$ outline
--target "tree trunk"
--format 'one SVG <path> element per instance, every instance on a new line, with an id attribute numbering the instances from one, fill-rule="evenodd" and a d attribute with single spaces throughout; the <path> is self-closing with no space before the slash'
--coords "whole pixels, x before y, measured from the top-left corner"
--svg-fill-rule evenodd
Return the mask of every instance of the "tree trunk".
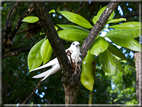
<path id="1" fill-rule="evenodd" d="M 72 87 L 69 85 L 67 85 L 63 84 L 65 92 L 65 104 L 76 104 L 77 102 L 77 95 L 79 86 L 73 87 Z"/>
<path id="2" fill-rule="evenodd" d="M 141 69 L 141 64 L 140 66 L 142 59 L 142 57 L 139 55 L 142 53 L 136 52 L 135 52 L 134 56 L 135 60 L 136 74 L 136 94 L 137 100 L 140 104 L 142 101 L 142 94 L 141 96 L 142 92 L 142 72 L 140 71 Z"/>

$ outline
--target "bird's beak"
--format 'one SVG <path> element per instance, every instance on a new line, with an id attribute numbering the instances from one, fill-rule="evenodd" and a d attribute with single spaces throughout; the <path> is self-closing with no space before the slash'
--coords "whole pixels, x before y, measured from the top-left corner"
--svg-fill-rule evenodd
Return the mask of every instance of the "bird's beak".
<path id="1" fill-rule="evenodd" d="M 81 45 L 79 44 L 77 45 L 75 46 L 78 47 Z"/>

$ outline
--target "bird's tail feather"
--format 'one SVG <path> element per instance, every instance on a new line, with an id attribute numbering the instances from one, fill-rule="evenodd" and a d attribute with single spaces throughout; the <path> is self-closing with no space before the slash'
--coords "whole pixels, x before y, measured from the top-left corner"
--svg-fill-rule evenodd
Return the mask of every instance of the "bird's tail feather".
<path id="1" fill-rule="evenodd" d="M 46 76 L 44 75 L 46 75 L 51 71 L 49 70 L 48 70 L 44 72 L 36 75 L 31 78 L 41 78 Z"/>
<path id="2" fill-rule="evenodd" d="M 31 70 L 31 72 L 37 70 L 48 67 L 48 66 L 55 65 L 57 62 L 58 64 L 58 61 L 56 57 L 55 59 L 54 59 L 50 61 L 46 64 L 35 69 Z"/>
<path id="3" fill-rule="evenodd" d="M 55 73 L 59 71 L 60 70 L 60 66 L 61 65 L 57 64 L 48 72 L 49 73 L 45 75 L 45 76 L 41 81 L 45 80 L 46 78 Z"/>
<path id="4" fill-rule="evenodd" d="M 33 78 L 40 78 L 45 77 L 40 81 L 43 81 L 44 80 L 52 74 L 53 74 L 59 71 L 60 70 L 60 66 L 61 65 L 57 64 L 52 68 L 51 69 L 39 74 L 32 77 Z"/>

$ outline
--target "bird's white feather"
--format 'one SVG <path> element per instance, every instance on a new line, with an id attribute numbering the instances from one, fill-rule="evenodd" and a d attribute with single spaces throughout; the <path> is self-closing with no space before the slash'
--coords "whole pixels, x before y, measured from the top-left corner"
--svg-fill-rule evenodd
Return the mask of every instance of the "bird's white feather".
<path id="1" fill-rule="evenodd" d="M 56 73 L 56 72 L 60 71 L 61 68 L 57 59 L 56 57 L 55 59 L 54 59 L 50 61 L 46 64 L 38 68 L 31 70 L 32 71 L 37 70 L 50 66 L 52 66 L 52 68 L 40 74 L 33 76 L 33 78 L 38 78 L 45 77 L 41 80 L 43 81 L 44 80 L 52 74 Z M 69 51 L 71 52 L 71 60 L 70 57 L 69 55 L 68 58 L 70 61 L 70 63 L 72 59 L 73 63 L 74 61 L 76 66 L 77 66 L 77 62 L 82 61 L 82 59 L 78 56 L 81 55 L 80 51 L 79 42 L 75 41 L 75 43 L 74 41 L 68 49 L 66 49 L 66 52 Z"/>
<path id="2" fill-rule="evenodd" d="M 58 62 L 57 58 L 54 58 L 54 59 L 50 61 L 46 64 L 35 69 L 31 70 L 32 71 L 38 70 L 44 68 L 51 66 L 52 66 L 58 63 Z"/>

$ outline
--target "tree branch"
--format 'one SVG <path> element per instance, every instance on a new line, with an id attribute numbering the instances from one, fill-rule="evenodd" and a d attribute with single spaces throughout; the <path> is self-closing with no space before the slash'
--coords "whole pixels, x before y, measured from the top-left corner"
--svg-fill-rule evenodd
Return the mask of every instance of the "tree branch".
<path id="1" fill-rule="evenodd" d="M 6 59 L 5 58 L 13 56 L 17 56 L 18 54 L 22 52 L 26 52 L 30 50 L 32 48 L 30 47 L 23 47 L 25 48 L 21 48 L 12 52 L 6 54 L 2 56 L 2 59 Z"/>
<path id="2" fill-rule="evenodd" d="M 66 79 L 63 81 L 69 83 L 70 79 L 69 81 L 69 76 L 71 76 L 71 67 L 69 63 L 68 65 L 68 59 L 65 53 L 65 50 L 61 41 L 54 27 L 54 25 L 51 18 L 50 19 L 50 14 L 49 16 L 48 11 L 45 5 L 45 3 L 33 3 L 34 5 L 34 9 L 35 7 L 38 16 L 40 20 L 42 26 L 43 26 L 45 33 L 46 34 L 49 41 L 52 47 L 55 54 L 56 55 L 60 65 L 63 71 L 63 74 L 67 76 L 63 77 Z"/>
<path id="3" fill-rule="evenodd" d="M 42 78 L 41 80 L 40 78 L 40 80 L 35 88 L 30 95 L 26 98 L 22 104 L 25 104 L 34 93 L 39 86 L 40 86 Z"/>
<path id="4" fill-rule="evenodd" d="M 135 13 L 133 13 L 120 17 L 116 17 L 119 18 L 126 18 L 135 16 L 139 16 L 139 12 Z"/>
<path id="5" fill-rule="evenodd" d="M 82 46 L 81 47 L 81 51 L 82 55 L 81 58 L 84 59 L 86 55 L 89 48 L 90 48 L 94 41 L 97 36 L 102 29 L 105 24 L 107 21 L 107 20 L 115 8 L 117 7 L 118 3 L 115 2 L 119 0 L 112 0 L 108 5 L 107 7 L 100 17 L 96 24 L 94 25 L 89 34 L 85 40 Z"/>
<path id="6" fill-rule="evenodd" d="M 5 25 L 4 30 L 7 31 L 8 31 L 8 27 L 10 27 L 10 20 L 9 22 L 11 14 L 13 11 L 15 7 L 16 9 L 16 6 L 20 3 L 15 3 L 9 11 L 7 16 Z"/>
<path id="7" fill-rule="evenodd" d="M 10 48 L 12 40 L 14 37 L 16 33 L 20 27 L 23 22 L 22 23 L 23 18 L 29 15 L 33 10 L 33 4 L 31 4 L 24 12 L 20 17 L 16 25 L 15 26 L 12 31 L 7 34 L 8 33 L 3 33 L 3 42 L 2 40 L 3 48 L 3 52 L 8 51 Z"/>

